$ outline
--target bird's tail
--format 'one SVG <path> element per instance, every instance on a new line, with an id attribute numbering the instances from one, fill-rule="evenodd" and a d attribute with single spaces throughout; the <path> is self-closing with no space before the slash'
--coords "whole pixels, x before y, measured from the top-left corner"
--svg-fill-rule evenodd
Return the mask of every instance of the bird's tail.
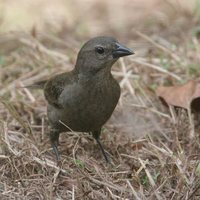
<path id="1" fill-rule="evenodd" d="M 37 89 L 44 89 L 45 83 L 46 85 L 47 80 L 41 80 L 43 81 L 39 81 L 34 83 L 33 84 L 24 86 L 24 88 Z"/>

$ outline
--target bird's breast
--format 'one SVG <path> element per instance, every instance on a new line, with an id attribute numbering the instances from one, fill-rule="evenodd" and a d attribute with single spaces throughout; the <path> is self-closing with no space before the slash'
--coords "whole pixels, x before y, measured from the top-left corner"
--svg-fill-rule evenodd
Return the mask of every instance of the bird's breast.
<path id="1" fill-rule="evenodd" d="M 56 120 L 59 119 L 62 121 L 74 131 L 90 131 L 101 127 L 110 117 L 113 111 L 116 106 L 119 99 L 120 93 L 120 88 L 117 82 L 112 78 L 110 81 L 98 83 L 79 84 L 69 87 L 63 91 L 61 98 L 63 109 L 59 111 L 56 111 Z M 50 110 L 49 115 L 51 115 L 51 108 Z"/>

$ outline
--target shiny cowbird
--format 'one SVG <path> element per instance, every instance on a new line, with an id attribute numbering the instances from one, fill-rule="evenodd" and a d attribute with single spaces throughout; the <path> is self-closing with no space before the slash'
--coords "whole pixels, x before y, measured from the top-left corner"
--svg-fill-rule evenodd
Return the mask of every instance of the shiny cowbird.
<path id="1" fill-rule="evenodd" d="M 114 110 L 118 102 L 120 95 L 120 89 L 119 85 L 112 75 L 111 70 L 112 65 L 121 57 L 133 54 L 132 51 L 121 44 L 115 39 L 111 37 L 96 37 L 85 43 L 79 52 L 78 55 L 75 67 L 72 71 L 60 74 L 53 77 L 46 81 L 42 81 L 37 85 L 42 85 L 45 97 L 48 103 L 47 113 L 49 122 L 51 127 L 50 132 L 50 140 L 58 161 L 60 159 L 57 147 L 60 133 L 68 131 L 85 132 L 92 133 L 101 150 L 106 161 L 108 162 L 109 160 L 99 139 L 102 127 L 110 117 Z"/>

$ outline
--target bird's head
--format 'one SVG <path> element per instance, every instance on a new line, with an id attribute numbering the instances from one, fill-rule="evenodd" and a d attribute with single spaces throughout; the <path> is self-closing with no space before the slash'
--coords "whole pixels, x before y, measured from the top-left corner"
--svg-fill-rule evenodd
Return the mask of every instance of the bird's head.
<path id="1" fill-rule="evenodd" d="M 101 36 L 103 37 L 96 37 L 92 39 L 85 43 L 79 52 L 78 55 L 76 66 L 81 73 L 90 73 L 94 74 L 104 69 L 106 69 L 106 71 L 110 71 L 113 64 L 121 57 L 130 55 L 135 54 L 131 50 L 121 44 L 115 39 L 111 37 L 105 37 Z"/>

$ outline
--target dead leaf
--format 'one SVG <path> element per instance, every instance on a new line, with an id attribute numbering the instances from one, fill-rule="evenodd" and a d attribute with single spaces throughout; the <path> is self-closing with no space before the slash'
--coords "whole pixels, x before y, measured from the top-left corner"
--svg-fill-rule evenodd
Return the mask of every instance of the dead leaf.
<path id="1" fill-rule="evenodd" d="M 196 81 L 192 80 L 183 85 L 167 87 L 162 86 L 157 88 L 156 93 L 156 95 L 164 100 L 168 105 L 180 107 L 187 109 L 189 109 L 193 100 L 200 98 L 200 83 Z"/>

